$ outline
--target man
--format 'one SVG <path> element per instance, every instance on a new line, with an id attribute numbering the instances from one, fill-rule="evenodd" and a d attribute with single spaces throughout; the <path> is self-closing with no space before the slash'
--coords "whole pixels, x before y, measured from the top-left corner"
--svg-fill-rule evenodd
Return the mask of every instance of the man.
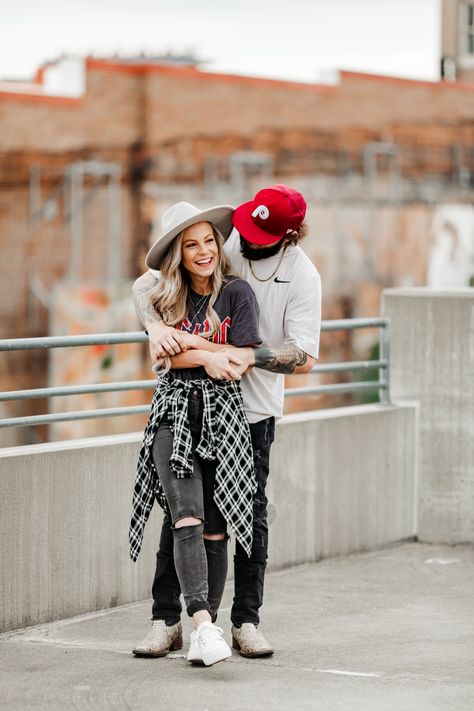
<path id="1" fill-rule="evenodd" d="M 250 368 L 241 381 L 244 400 L 250 425 L 258 488 L 254 502 L 253 546 L 250 559 L 237 543 L 234 558 L 235 592 L 231 614 L 233 645 L 245 657 L 257 657 L 273 654 L 273 650 L 259 629 L 259 610 L 263 601 L 264 579 L 267 560 L 268 540 L 266 484 L 269 471 L 270 448 L 274 438 L 275 419 L 282 416 L 284 393 L 284 374 L 309 372 L 318 356 L 321 312 L 321 286 L 318 271 L 298 245 L 305 228 L 306 203 L 299 192 L 285 185 L 273 185 L 259 191 L 254 199 L 239 206 L 233 214 L 234 231 L 225 244 L 225 250 L 234 270 L 250 283 L 260 307 L 260 329 L 262 347 L 233 350 L 241 361 L 241 366 L 229 361 L 229 378 L 238 377 Z M 162 656 L 176 646 L 176 641 L 181 638 L 179 586 L 173 562 L 172 532 L 169 521 L 164 520 L 153 586 L 153 626 L 151 632 L 133 651 L 137 654 Z M 150 337 L 150 352 L 154 361 L 181 352 L 181 332 L 164 324 L 151 305 L 150 295 L 160 275 L 151 271 L 139 277 L 134 286 L 134 299 L 137 312 Z M 212 566 L 212 554 L 207 558 Z"/>

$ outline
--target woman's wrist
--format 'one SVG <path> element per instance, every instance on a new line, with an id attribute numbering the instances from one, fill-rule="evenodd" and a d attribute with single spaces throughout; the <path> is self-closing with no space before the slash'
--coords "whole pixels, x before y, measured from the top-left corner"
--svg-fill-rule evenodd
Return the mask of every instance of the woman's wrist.
<path id="1" fill-rule="evenodd" d="M 205 345 L 205 339 L 197 335 L 192 334 L 190 337 L 191 345 L 190 347 L 194 349 L 198 349 L 203 350 L 203 346 Z"/>
<path id="2" fill-rule="evenodd" d="M 194 352 L 198 355 L 199 365 L 205 368 L 209 363 L 210 361 L 211 356 L 211 352 L 209 351 L 201 350 L 197 350 Z"/>

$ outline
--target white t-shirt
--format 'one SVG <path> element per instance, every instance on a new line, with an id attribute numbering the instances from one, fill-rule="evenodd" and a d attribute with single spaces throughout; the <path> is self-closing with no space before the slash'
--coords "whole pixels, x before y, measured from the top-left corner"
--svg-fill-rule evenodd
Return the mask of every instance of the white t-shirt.
<path id="1" fill-rule="evenodd" d="M 321 284 L 320 275 L 310 260 L 299 246 L 292 246 L 287 249 L 277 270 L 273 275 L 281 258 L 281 253 L 261 261 L 253 261 L 251 270 L 249 261 L 243 257 L 240 251 L 240 236 L 235 229 L 225 244 L 225 251 L 231 262 L 233 270 L 247 281 L 255 293 L 260 310 L 260 333 L 263 347 L 279 347 L 285 344 L 293 344 L 314 358 L 318 358 L 321 318 Z M 278 418 L 282 416 L 284 395 L 284 375 L 272 373 L 259 368 L 253 368 L 250 373 L 242 378 L 241 385 L 249 422 L 253 423 L 271 416 Z M 271 275 L 271 279 L 261 282 L 257 279 L 267 279 Z M 159 272 L 151 271 L 159 278 Z"/>
<path id="2" fill-rule="evenodd" d="M 281 253 L 261 261 L 250 262 L 241 255 L 240 248 L 240 236 L 235 230 L 225 244 L 225 250 L 231 262 L 233 269 L 249 283 L 255 293 L 260 310 L 260 332 L 263 347 L 278 347 L 284 344 L 294 344 L 314 358 L 318 358 L 321 318 L 321 283 L 319 274 L 313 264 L 298 245 L 287 248 L 277 272 L 273 274 L 281 258 Z M 270 416 L 281 417 L 283 409 L 284 391 L 284 375 L 272 373 L 259 368 L 253 368 L 249 374 L 242 378 L 241 384 L 249 421 L 255 422 Z M 258 281 L 273 275 L 268 281 Z"/>

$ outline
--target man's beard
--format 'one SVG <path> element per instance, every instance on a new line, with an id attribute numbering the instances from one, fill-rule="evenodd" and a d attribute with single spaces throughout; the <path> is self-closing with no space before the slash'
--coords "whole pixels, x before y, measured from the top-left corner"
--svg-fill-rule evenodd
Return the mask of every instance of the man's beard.
<path id="1" fill-rule="evenodd" d="M 285 241 L 285 237 L 275 244 L 269 247 L 263 247 L 256 249 L 251 247 L 251 244 L 240 235 L 240 250 L 244 258 L 254 261 L 265 259 L 276 255 L 281 249 Z"/>

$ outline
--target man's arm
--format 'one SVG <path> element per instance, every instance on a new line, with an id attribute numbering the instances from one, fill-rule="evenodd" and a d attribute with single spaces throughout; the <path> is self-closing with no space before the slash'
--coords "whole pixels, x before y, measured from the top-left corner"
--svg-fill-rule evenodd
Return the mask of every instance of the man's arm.
<path id="1" fill-rule="evenodd" d="M 164 324 L 160 316 L 152 304 L 151 297 L 152 292 L 157 284 L 157 278 L 150 272 L 146 272 L 136 280 L 133 286 L 133 298 L 136 311 L 138 317 L 143 326 L 147 329 L 149 337 L 149 348 L 152 362 L 159 360 L 168 355 L 172 356 L 181 352 L 181 344 L 182 338 L 178 330 Z"/>
<path id="2" fill-rule="evenodd" d="M 308 373 L 312 368 L 316 360 L 294 344 L 287 344 L 276 348 L 267 348 L 265 347 L 253 349 L 255 359 L 254 366 L 266 370 L 270 372 L 288 374 L 297 373 Z"/>
<path id="3" fill-rule="evenodd" d="M 165 324 L 151 302 L 151 295 L 157 283 L 156 277 L 150 272 L 146 272 L 136 280 L 133 286 L 133 299 L 138 318 L 148 332 L 150 354 L 153 363 L 167 356 L 174 356 L 190 348 L 212 351 L 218 351 L 230 347 L 225 344 L 217 344 L 201 337 L 185 333 Z"/>
<path id="4" fill-rule="evenodd" d="M 271 348 L 265 347 L 237 349 L 237 355 L 242 359 L 244 367 L 257 367 L 275 373 L 287 374 L 300 373 L 309 373 L 315 363 L 315 359 L 293 344 L 286 344 L 280 347 Z"/>
<path id="5" fill-rule="evenodd" d="M 222 349 L 219 352 L 206 350 L 190 349 L 171 358 L 171 369 L 193 368 L 199 366 L 204 367 L 207 373 L 211 378 L 223 380 L 240 380 L 241 376 L 240 367 L 242 363 L 241 359 L 229 349 L 226 353 Z"/>
<path id="6" fill-rule="evenodd" d="M 148 323 L 160 322 L 161 318 L 155 309 L 152 304 L 151 297 L 152 292 L 157 285 L 157 280 L 150 272 L 146 272 L 136 279 L 132 288 L 134 305 L 139 319 L 143 326 L 147 328 Z"/>

